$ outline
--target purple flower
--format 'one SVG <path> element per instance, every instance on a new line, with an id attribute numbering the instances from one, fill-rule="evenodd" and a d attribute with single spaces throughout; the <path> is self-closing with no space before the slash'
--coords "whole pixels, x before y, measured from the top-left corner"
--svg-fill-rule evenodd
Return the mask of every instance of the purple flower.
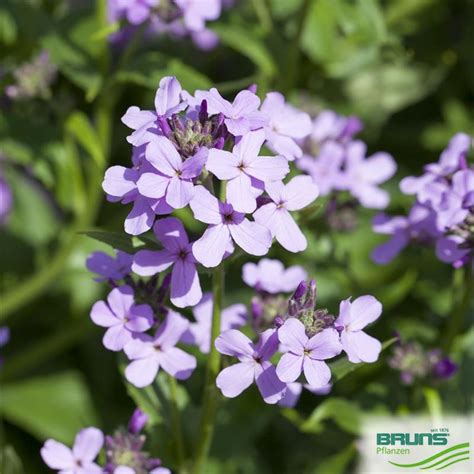
<path id="1" fill-rule="evenodd" d="M 6 345 L 10 340 L 10 331 L 9 327 L 5 326 L 1 326 L 0 329 L 0 347 L 2 347 Z"/>
<path id="2" fill-rule="evenodd" d="M 290 211 L 294 211 L 299 210 L 307 206 L 315 200 L 319 193 L 318 187 L 313 183 L 310 177 L 306 176 L 296 176 L 285 185 L 281 182 L 276 182 L 266 183 L 265 189 L 272 201 L 259 208 L 254 214 L 255 221 L 267 227 L 279 243 L 287 250 L 293 252 L 298 252 L 304 250 L 307 246 L 307 240 L 290 214 Z"/>
<path id="3" fill-rule="evenodd" d="M 126 18 L 128 22 L 134 25 L 138 25 L 146 21 L 149 17 L 153 8 L 160 4 L 160 0 L 109 0 L 109 3 L 112 3 L 117 11 L 118 15 Z"/>
<path id="4" fill-rule="evenodd" d="M 329 383 L 319 388 L 314 388 L 307 384 L 302 384 L 298 382 L 287 383 L 287 389 L 284 396 L 278 403 L 281 406 L 292 408 L 296 405 L 302 393 L 302 389 L 304 388 L 314 394 L 321 396 L 329 394 L 332 388 L 332 384 Z"/>
<path id="5" fill-rule="evenodd" d="M 199 1 L 191 0 L 174 0 L 181 10 L 183 15 L 183 21 L 188 30 L 192 32 L 199 32 L 204 30 L 206 20 L 214 20 L 218 19 L 221 13 L 221 0 L 203 0 Z"/>
<path id="6" fill-rule="evenodd" d="M 133 260 L 133 256 L 122 251 L 118 250 L 115 258 L 101 251 L 94 252 L 87 258 L 86 265 L 88 270 L 101 276 L 95 279 L 98 282 L 109 280 L 121 280 L 131 272 L 131 267 Z"/>
<path id="7" fill-rule="evenodd" d="M 5 225 L 11 212 L 13 203 L 13 195 L 10 187 L 6 180 L 0 175 L 0 226 Z"/>
<path id="8" fill-rule="evenodd" d="M 246 336 L 235 328 L 221 334 L 215 341 L 216 348 L 222 354 L 238 358 L 240 362 L 222 370 L 216 380 L 216 385 L 226 397 L 233 398 L 239 395 L 255 381 L 265 403 L 276 404 L 283 396 L 286 386 L 278 378 L 274 367 L 269 360 L 278 349 L 278 338 L 274 329 L 268 329 L 261 334 L 259 341 L 255 344 Z"/>
<path id="9" fill-rule="evenodd" d="M 164 195 L 167 204 L 176 209 L 183 208 L 189 203 L 192 198 L 194 189 L 193 179 L 199 176 L 206 161 L 207 155 L 207 149 L 201 148 L 194 156 L 183 161 L 180 155 L 170 140 L 162 136 L 155 136 L 147 146 L 145 154 L 148 162 L 155 168 L 155 172 L 146 172 L 141 175 L 137 182 L 138 189 L 141 195 L 153 199 L 161 199 Z"/>
<path id="10" fill-rule="evenodd" d="M 103 343 L 106 348 L 113 351 L 121 351 L 127 343 L 132 340 L 134 335 L 141 333 L 151 328 L 154 322 L 154 318 L 152 309 L 149 305 L 143 304 L 137 306 L 134 302 L 134 294 L 133 289 L 129 286 L 121 286 L 112 290 L 108 295 L 107 302 L 99 301 L 93 305 L 90 316 L 94 323 L 100 326 L 108 328 L 103 338 Z"/>
<path id="11" fill-rule="evenodd" d="M 124 226 L 126 232 L 132 235 L 138 235 L 149 230 L 153 225 L 156 215 L 172 213 L 172 208 L 166 203 L 164 198 L 158 199 L 150 199 L 140 195 L 137 186 L 137 182 L 140 176 L 143 172 L 153 168 L 144 160 L 144 147 L 138 148 L 134 148 L 132 158 L 134 168 L 126 168 L 122 166 L 112 166 L 106 172 L 102 186 L 111 201 L 121 201 L 123 204 L 134 203 L 133 208 L 126 218 Z"/>
<path id="12" fill-rule="evenodd" d="M 242 277 L 245 283 L 249 286 L 254 288 L 258 291 L 274 294 L 282 292 L 289 292 L 294 291 L 301 281 L 306 280 L 307 274 L 305 270 L 300 266 L 292 266 L 285 269 L 281 261 L 263 258 L 257 264 L 249 262 L 243 266 Z"/>
<path id="13" fill-rule="evenodd" d="M 344 190 L 349 190 L 353 196 L 357 198 L 362 205 L 367 208 L 380 209 L 387 207 L 390 198 L 388 193 L 378 187 L 394 175 L 396 171 L 396 163 L 389 154 L 381 152 L 376 153 L 368 158 L 365 158 L 366 150 L 366 145 L 359 139 L 348 144 L 346 150 L 346 157 L 344 177 L 340 184 L 339 189 Z"/>
<path id="14" fill-rule="evenodd" d="M 127 141 L 134 146 L 139 146 L 149 143 L 152 139 L 161 134 L 158 124 L 160 118 L 166 119 L 180 112 L 186 108 L 187 104 L 181 97 L 182 89 L 181 85 L 175 77 L 170 76 L 166 76 L 161 79 L 155 97 L 155 112 L 151 111 L 141 110 L 135 106 L 130 107 L 122 118 L 122 122 L 134 131 L 131 135 L 127 137 Z"/>
<path id="15" fill-rule="evenodd" d="M 192 246 L 189 242 L 187 234 L 182 223 L 176 218 L 169 217 L 156 221 L 153 230 L 158 241 L 163 245 L 164 249 L 157 251 L 142 250 L 136 253 L 132 267 L 133 271 L 141 276 L 150 276 L 162 272 L 171 267 L 171 302 L 178 307 L 194 306 L 202 299 L 202 293 L 196 266 L 196 261 L 192 253 Z"/>
<path id="16" fill-rule="evenodd" d="M 392 235 L 392 238 L 387 242 L 375 248 L 371 256 L 374 262 L 381 264 L 386 264 L 393 260 L 411 241 L 424 242 L 429 243 L 440 234 L 436 227 L 436 216 L 430 209 L 422 205 L 414 205 L 410 211 L 408 217 L 400 216 L 390 217 L 384 214 L 380 214 L 375 217 L 373 221 L 373 228 L 375 232 L 379 233 Z"/>
<path id="17" fill-rule="evenodd" d="M 137 434 L 141 432 L 148 422 L 149 418 L 143 411 L 138 408 L 136 408 L 133 413 L 129 421 L 128 427 L 128 431 L 133 434 Z"/>
<path id="18" fill-rule="evenodd" d="M 248 220 L 243 213 L 236 212 L 230 204 L 221 202 L 202 186 L 197 186 L 190 206 L 196 219 L 210 225 L 201 237 L 194 243 L 192 248 L 195 258 L 206 267 L 215 267 L 221 262 L 226 252 L 232 244 L 232 240 L 246 252 L 252 255 L 260 256 L 267 253 L 271 245 L 271 234 L 264 226 Z"/>
<path id="19" fill-rule="evenodd" d="M 285 99 L 283 95 L 277 92 L 268 92 L 260 110 L 266 117 L 268 125 L 264 127 L 267 144 L 271 150 L 285 157 L 286 159 L 291 161 L 302 156 L 302 150 L 295 140 L 302 139 L 310 134 L 312 127 L 311 120 L 308 114 L 297 109 L 285 103 Z"/>
<path id="20" fill-rule="evenodd" d="M 214 114 L 222 113 L 225 118 L 224 122 L 229 132 L 236 136 L 242 136 L 253 130 L 261 128 L 265 125 L 266 121 L 262 114 L 258 110 L 260 104 L 260 100 L 257 95 L 247 90 L 239 92 L 232 103 L 224 99 L 215 88 L 211 88 L 210 91 L 196 91 L 194 101 L 192 97 L 187 98 L 188 102 L 195 105 L 199 105 L 204 100 L 206 100 L 209 113 Z"/>
<path id="21" fill-rule="evenodd" d="M 363 128 L 361 121 L 356 116 L 345 117 L 339 115 L 333 111 L 329 110 L 323 110 L 313 119 L 311 138 L 315 143 L 320 144 L 328 140 L 338 141 L 343 143 L 349 140 Z"/>
<path id="22" fill-rule="evenodd" d="M 212 318 L 213 302 L 211 293 L 205 293 L 199 304 L 194 307 L 192 311 L 196 321 L 195 323 L 190 323 L 189 327 L 183 335 L 181 339 L 182 343 L 197 345 L 202 353 L 210 353 L 211 337 L 210 337 Z M 220 330 L 223 332 L 230 329 L 234 329 L 244 325 L 247 320 L 247 312 L 244 304 L 234 304 L 224 309 L 221 314 L 221 325 Z"/>
<path id="23" fill-rule="evenodd" d="M 461 236 L 451 235 L 445 237 L 441 237 L 437 240 L 435 249 L 438 259 L 446 263 L 451 263 L 456 269 L 467 263 L 466 261 L 472 251 L 468 248 L 463 248 L 462 245 L 464 241 Z"/>
<path id="24" fill-rule="evenodd" d="M 299 169 L 310 175 L 314 182 L 319 188 L 321 195 L 326 195 L 338 187 L 343 176 L 342 168 L 344 163 L 345 153 L 344 147 L 339 143 L 330 141 L 323 144 L 317 157 L 313 157 L 305 154 L 304 156 L 297 160 L 296 165 Z"/>
<path id="25" fill-rule="evenodd" d="M 280 157 L 258 156 L 266 135 L 262 130 L 248 133 L 234 146 L 232 153 L 227 151 L 214 149 L 210 150 L 206 165 L 207 170 L 214 174 L 219 180 L 227 180 L 227 200 L 236 211 L 247 213 L 254 212 L 257 206 L 255 185 L 254 180 L 261 184 L 276 181 L 281 181 L 289 171 L 287 159 Z"/>
<path id="26" fill-rule="evenodd" d="M 63 444 L 54 440 L 50 439 L 46 441 L 41 450 L 41 455 L 43 460 L 50 468 L 58 470 L 64 474 L 102 474 L 104 470 L 94 462 L 104 443 L 104 437 L 102 432 L 96 428 L 91 427 L 81 430 L 76 436 L 73 448 L 71 449 Z"/>
<path id="27" fill-rule="evenodd" d="M 337 331 L 331 328 L 325 329 L 310 338 L 306 335 L 305 328 L 302 322 L 294 318 L 289 318 L 278 330 L 278 338 L 281 344 L 280 350 L 284 353 L 277 366 L 276 372 L 280 380 L 287 383 L 295 382 L 303 371 L 308 384 L 313 388 L 320 388 L 329 383 L 331 376 L 330 370 L 324 360 L 337 356 L 342 350 Z"/>
<path id="28" fill-rule="evenodd" d="M 156 377 L 160 368 L 172 376 L 181 380 L 189 378 L 196 366 L 196 359 L 179 348 L 175 347 L 184 332 L 188 327 L 188 321 L 179 314 L 169 310 L 168 314 L 154 336 L 142 335 L 130 341 L 124 348 L 127 357 L 132 360 L 125 370 L 126 379 L 135 386 L 140 388 L 150 385 Z"/>
<path id="29" fill-rule="evenodd" d="M 376 339 L 366 334 L 362 329 L 379 318 L 382 312 L 382 305 L 377 299 L 370 295 L 366 295 L 358 298 L 352 302 L 348 299 L 341 302 L 340 307 L 339 315 L 335 322 L 335 326 L 340 332 L 342 348 L 347 354 L 349 361 L 354 363 L 365 362 L 375 362 L 378 358 L 381 351 L 381 343 Z"/>

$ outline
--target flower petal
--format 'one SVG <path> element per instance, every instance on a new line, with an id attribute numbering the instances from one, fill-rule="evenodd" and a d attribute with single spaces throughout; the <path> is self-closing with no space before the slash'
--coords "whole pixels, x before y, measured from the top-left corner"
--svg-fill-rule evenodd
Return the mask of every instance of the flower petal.
<path id="1" fill-rule="evenodd" d="M 216 267 L 222 261 L 230 240 L 230 235 L 228 227 L 220 223 L 219 225 L 209 226 L 201 237 L 192 245 L 192 251 L 195 258 L 206 267 Z"/>
<path id="2" fill-rule="evenodd" d="M 172 265 L 176 260 L 176 255 L 173 255 L 169 250 L 165 249 L 160 251 L 141 250 L 136 253 L 134 257 L 134 261 L 132 265 L 132 271 L 141 276 L 151 276 L 164 271 Z"/>
<path id="3" fill-rule="evenodd" d="M 127 217 L 124 224 L 124 228 L 127 233 L 131 235 L 139 235 L 149 230 L 152 226 L 155 218 L 155 214 L 151 208 L 147 198 L 139 198 L 135 200 L 132 210 Z"/>
<path id="4" fill-rule="evenodd" d="M 251 213 L 256 210 L 257 204 L 256 199 L 252 193 L 250 177 L 241 172 L 238 176 L 230 180 L 227 184 L 226 192 L 227 202 L 229 202 L 236 211 L 246 213 Z"/>
<path id="5" fill-rule="evenodd" d="M 41 449 L 41 456 L 46 465 L 52 469 L 73 469 L 75 464 L 72 452 L 72 450 L 63 444 L 54 440 L 50 439 L 45 442 L 45 443 Z"/>
<path id="6" fill-rule="evenodd" d="M 91 462 L 96 458 L 104 443 L 104 435 L 98 428 L 90 427 L 80 431 L 76 436 L 72 451 L 75 457 L 86 463 Z"/>
<path id="7" fill-rule="evenodd" d="M 196 219 L 207 224 L 218 224 L 222 222 L 222 218 L 218 199 L 210 193 L 207 189 L 202 186 L 196 186 L 194 189 L 194 196 L 190 203 L 190 206 Z"/>
<path id="8" fill-rule="evenodd" d="M 152 356 L 132 361 L 125 369 L 125 376 L 128 381 L 136 387 L 141 388 L 150 385 L 155 379 L 159 369 L 159 362 L 157 356 Z"/>
<path id="9" fill-rule="evenodd" d="M 170 177 L 162 174 L 156 173 L 147 172 L 142 174 L 138 180 L 136 186 L 140 194 L 145 197 L 154 199 L 158 199 L 164 196 L 168 187 L 170 181 Z"/>
<path id="10" fill-rule="evenodd" d="M 147 146 L 145 153 L 146 159 L 150 163 L 159 171 L 165 175 L 171 177 L 175 176 L 177 171 L 181 170 L 182 160 L 178 152 L 170 140 L 163 136 L 156 136 Z"/>
<path id="11" fill-rule="evenodd" d="M 236 155 L 227 151 L 215 149 L 210 149 L 206 165 L 207 170 L 215 175 L 219 180 L 227 180 L 235 178 L 241 174 L 241 172 L 238 167 L 241 161 Z"/>
<path id="12" fill-rule="evenodd" d="M 245 356 L 252 357 L 254 350 L 252 342 L 249 338 L 240 331 L 236 329 L 231 329 L 222 333 L 216 338 L 215 345 L 216 349 L 222 354 L 237 357 L 244 355 Z"/>
<path id="13" fill-rule="evenodd" d="M 132 288 L 128 285 L 124 285 L 114 289 L 108 294 L 107 301 L 109 306 L 114 314 L 119 318 L 125 318 L 129 313 L 130 308 L 134 303 L 134 292 Z"/>
<path id="14" fill-rule="evenodd" d="M 178 313 L 168 309 L 168 313 L 165 319 L 160 326 L 154 338 L 155 342 L 164 349 L 176 345 L 182 335 L 189 325 L 189 321 Z"/>
<path id="15" fill-rule="evenodd" d="M 263 369 L 256 377 L 256 384 L 265 402 L 269 404 L 275 404 L 282 398 L 286 390 L 286 386 L 277 376 L 275 367 L 271 363 L 267 362 L 261 365 Z"/>
<path id="16" fill-rule="evenodd" d="M 190 377 L 195 368 L 196 368 L 197 362 L 195 357 L 176 347 L 171 347 L 159 353 L 160 364 L 165 371 L 174 377 L 180 380 L 184 380 Z"/>
<path id="17" fill-rule="evenodd" d="M 202 293 L 198 275 L 195 264 L 178 259 L 173 267 L 171 283 L 171 300 L 174 305 L 181 308 L 188 306 L 194 306 L 202 299 Z"/>
<path id="18" fill-rule="evenodd" d="M 218 375 L 216 379 L 216 385 L 221 391 L 223 395 L 229 398 L 233 398 L 239 395 L 251 385 L 254 379 L 255 367 L 254 362 L 241 362 L 228 367 L 222 370 Z"/>
<path id="19" fill-rule="evenodd" d="M 308 341 L 308 338 L 306 334 L 304 325 L 296 318 L 289 318 L 278 330 L 278 338 L 284 348 L 284 350 L 293 352 L 294 354 L 303 355 L 306 346 Z"/>
<path id="20" fill-rule="evenodd" d="M 343 348 L 347 355 L 350 362 L 356 363 L 363 362 L 371 363 L 377 360 L 381 351 L 381 342 L 362 331 L 352 332 L 343 331 L 341 335 L 341 341 Z"/>
<path id="21" fill-rule="evenodd" d="M 318 360 L 322 360 L 332 358 L 340 354 L 342 350 L 338 332 L 332 328 L 327 328 L 310 338 L 305 348 L 310 351 L 309 357 Z"/>
<path id="22" fill-rule="evenodd" d="M 302 371 L 304 356 L 294 354 L 290 352 L 286 352 L 288 353 L 283 354 L 276 368 L 276 373 L 281 382 L 293 382 L 297 380 L 300 375 Z"/>
<path id="23" fill-rule="evenodd" d="M 309 357 L 305 357 L 303 365 L 304 373 L 307 381 L 311 388 L 320 388 L 328 384 L 331 378 L 331 373 L 328 365 L 324 362 L 317 360 L 312 359 Z"/>
<path id="24" fill-rule="evenodd" d="M 108 305 L 103 301 L 97 301 L 93 306 L 91 310 L 90 316 L 93 322 L 98 325 L 104 327 L 110 327 L 115 325 L 119 323 L 118 319 L 111 311 Z"/>
<path id="25" fill-rule="evenodd" d="M 190 181 L 184 180 L 177 176 L 175 176 L 170 180 L 166 195 L 166 201 L 169 205 L 175 209 L 180 209 L 188 205 L 191 200 L 193 196 L 194 190 L 194 184 Z"/>
<path id="26" fill-rule="evenodd" d="M 358 298 L 352 302 L 350 312 L 351 316 L 350 323 L 350 331 L 358 331 L 379 318 L 382 312 L 382 304 L 374 297 L 370 295 L 365 295 Z"/>
<path id="27" fill-rule="evenodd" d="M 183 224 L 179 219 L 172 217 L 156 220 L 153 230 L 157 238 L 163 245 L 167 249 L 172 252 L 177 253 L 184 247 L 188 245 L 189 242 L 187 234 Z"/>
<path id="28" fill-rule="evenodd" d="M 319 193 L 318 187 L 309 176 L 296 176 L 286 184 L 285 188 L 287 200 L 286 201 L 286 208 L 290 211 L 300 210 L 310 204 L 318 197 Z"/>
<path id="29" fill-rule="evenodd" d="M 230 232 L 235 243 L 241 247 L 246 252 L 252 255 L 260 256 L 266 254 L 271 246 L 272 240 L 271 235 L 268 229 L 256 222 L 252 222 L 247 219 L 243 219 L 239 224 L 232 224 L 228 226 Z"/>
<path id="30" fill-rule="evenodd" d="M 123 324 L 118 324 L 107 329 L 104 335 L 103 339 L 103 343 L 106 348 L 112 351 L 121 351 L 125 346 L 132 338 L 131 332 L 125 328 Z"/>
<path id="31" fill-rule="evenodd" d="M 266 156 L 259 156 L 246 166 L 245 170 L 247 174 L 256 178 L 264 182 L 280 181 L 288 174 L 289 170 L 288 160 L 281 156 L 270 157 Z"/>

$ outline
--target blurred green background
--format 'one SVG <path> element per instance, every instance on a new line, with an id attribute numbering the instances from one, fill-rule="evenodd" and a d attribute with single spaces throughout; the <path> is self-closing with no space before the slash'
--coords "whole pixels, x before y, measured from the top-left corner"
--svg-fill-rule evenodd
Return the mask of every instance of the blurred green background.
<path id="1" fill-rule="evenodd" d="M 120 231 L 129 207 L 107 203 L 100 187 L 104 169 L 111 164 L 129 165 L 131 148 L 125 140 L 128 130 L 119 119 L 131 104 L 150 109 L 160 77 L 175 74 L 188 91 L 215 86 L 228 97 L 255 82 L 261 97 L 271 90 L 283 91 L 294 104 L 313 114 L 324 108 L 360 116 L 366 126 L 361 135 L 371 152 L 381 150 L 391 152 L 398 164 L 398 175 L 385 187 L 392 192 L 391 212 L 405 212 L 411 201 L 397 191 L 400 177 L 421 172 L 422 164 L 434 161 L 455 132 L 462 131 L 474 135 L 474 1 L 464 0 L 239 0 L 209 27 L 220 36 L 220 45 L 209 53 L 198 50 L 190 41 L 155 38 L 119 52 L 108 44 L 103 1 L 3 0 L 0 6 L 0 92 L 14 81 L 14 70 L 46 50 L 59 73 L 50 88 L 34 99 L 11 101 L 1 98 L 0 146 L 2 174 L 13 190 L 13 212 L 0 233 L 1 303 L 0 324 L 11 327 L 11 342 L 1 350 L 5 365 L 0 369 L 1 440 L 5 474 L 48 472 L 39 458 L 39 448 L 48 436 L 70 443 L 79 428 L 93 424 L 110 433 L 128 420 L 138 393 L 128 393 L 117 368 L 117 357 L 101 345 L 102 330 L 89 321 L 90 306 L 107 292 L 105 286 L 94 282 L 84 265 L 88 253 L 109 247 L 78 233 L 96 228 Z M 418 340 L 428 348 L 441 347 L 462 367 L 455 377 L 442 385 L 423 381 L 407 388 L 399 383 L 399 374 L 385 365 L 390 348 L 377 364 L 361 368 L 336 385 L 328 398 L 304 393 L 297 412 L 264 406 L 254 390 L 222 405 L 209 473 L 272 473 L 335 474 L 352 471 L 356 459 L 355 436 L 363 413 L 410 413 L 440 407 L 449 413 L 470 411 L 473 388 L 474 333 L 471 321 L 462 316 L 453 324 L 453 312 L 463 283 L 457 272 L 436 259 L 432 250 L 410 249 L 385 268 L 374 265 L 368 254 L 383 239 L 370 231 L 373 212 L 359 209 L 357 230 L 346 234 L 330 233 L 320 217 L 304 230 L 310 243 L 307 252 L 293 257 L 275 247 L 269 255 L 289 263 L 301 263 L 318 282 L 319 304 L 335 313 L 340 299 L 370 293 L 384 302 L 384 314 L 371 333 L 385 341 L 397 330 L 406 338 Z M 228 274 L 227 302 L 248 302 L 252 292 L 240 280 L 241 258 Z M 190 396 L 183 397 L 191 434 L 202 377 L 201 368 L 186 385 Z M 170 441 L 158 422 L 150 448 L 166 462 Z"/>

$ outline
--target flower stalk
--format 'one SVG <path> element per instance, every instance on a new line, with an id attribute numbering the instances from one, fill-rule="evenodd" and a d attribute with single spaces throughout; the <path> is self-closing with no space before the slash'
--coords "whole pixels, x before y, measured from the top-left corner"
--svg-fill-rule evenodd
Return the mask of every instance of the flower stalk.
<path id="1" fill-rule="evenodd" d="M 220 369 L 220 354 L 215 347 L 214 342 L 220 333 L 222 302 L 223 304 L 224 280 L 224 263 L 214 269 L 213 276 L 213 307 L 211 331 L 211 344 L 210 351 L 207 363 L 205 382 L 203 392 L 202 413 L 195 452 L 193 474 L 198 474 L 202 473 L 204 468 L 212 440 L 219 396 L 215 381 Z"/>

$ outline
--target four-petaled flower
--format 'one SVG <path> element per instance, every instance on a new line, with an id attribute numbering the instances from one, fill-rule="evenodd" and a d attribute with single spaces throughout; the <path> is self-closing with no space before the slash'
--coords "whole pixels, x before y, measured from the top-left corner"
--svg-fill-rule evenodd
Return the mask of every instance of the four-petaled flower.
<path id="1" fill-rule="evenodd" d="M 239 395 L 255 381 L 260 392 L 265 402 L 271 404 L 277 403 L 282 397 L 286 389 L 286 385 L 280 381 L 276 374 L 275 368 L 269 360 L 278 348 L 278 338 L 274 329 L 268 329 L 261 334 L 258 342 L 254 343 L 246 336 L 235 328 L 221 334 L 215 341 L 216 348 L 222 354 L 238 358 L 240 362 L 224 369 L 220 372 L 216 380 L 216 385 L 226 397 L 233 398 Z"/>
<path id="2" fill-rule="evenodd" d="M 50 468 L 59 470 L 63 474 L 103 474 L 103 469 L 98 465 L 94 461 L 102 447 L 104 443 L 104 435 L 98 428 L 91 427 L 81 430 L 76 436 L 75 441 L 72 449 L 61 443 L 52 439 L 47 440 L 41 449 L 41 455 L 44 461 Z"/>
<path id="3" fill-rule="evenodd" d="M 196 219 L 210 225 L 201 237 L 192 245 L 193 253 L 196 259 L 206 267 L 214 267 L 220 264 L 226 251 L 232 249 L 232 240 L 246 252 L 252 255 L 260 256 L 267 253 L 271 245 L 271 235 L 267 228 L 255 222 L 249 221 L 243 213 L 236 212 L 230 204 L 221 202 L 202 186 L 197 186 L 190 206 Z"/>
<path id="4" fill-rule="evenodd" d="M 97 301 L 92 308 L 90 316 L 94 323 L 100 326 L 108 328 L 103 338 L 103 343 L 106 348 L 113 351 L 120 351 L 133 337 L 134 333 L 142 333 L 151 328 L 154 322 L 154 318 L 152 308 L 146 304 L 135 305 L 134 300 L 134 291 L 130 286 L 126 285 L 114 289 L 108 294 L 107 303 L 104 301 Z"/>
<path id="5" fill-rule="evenodd" d="M 177 379 L 183 380 L 189 378 L 196 367 L 196 358 L 180 349 L 176 345 L 184 332 L 188 328 L 189 322 L 178 313 L 168 310 L 168 314 L 153 337 L 148 335 L 142 335 L 138 336 L 127 344 L 124 349 L 125 353 L 132 362 L 126 367 L 125 372 L 126 379 L 135 386 L 140 388 L 150 385 L 156 377 L 160 367 L 166 372 Z"/>
<path id="6" fill-rule="evenodd" d="M 192 253 L 191 245 L 183 225 L 178 219 L 170 217 L 156 221 L 153 229 L 158 241 L 162 243 L 164 249 L 159 251 L 141 250 L 135 254 L 132 270 L 140 276 L 150 276 L 164 271 L 172 266 L 171 281 L 171 300 L 174 305 L 180 307 L 193 306 L 203 298 L 196 266 L 196 261 Z"/>
<path id="7" fill-rule="evenodd" d="M 293 252 L 298 252 L 304 250 L 307 246 L 307 240 L 292 217 L 289 211 L 294 211 L 302 209 L 314 201 L 317 197 L 319 193 L 318 187 L 314 184 L 309 176 L 296 176 L 285 185 L 281 182 L 276 182 L 266 183 L 265 188 L 272 201 L 259 208 L 254 214 L 255 221 L 263 225 L 268 228 L 279 243 L 287 250 Z"/>
<path id="8" fill-rule="evenodd" d="M 158 199 L 164 196 L 167 204 L 176 209 L 183 208 L 189 203 L 192 198 L 194 188 L 193 179 L 200 175 L 207 157 L 207 148 L 200 148 L 195 155 L 183 161 L 180 155 L 172 143 L 168 138 L 161 136 L 155 136 L 147 146 L 145 154 L 148 161 L 158 172 L 146 172 L 141 175 L 137 182 L 137 186 L 140 194 L 146 197 L 154 199 Z"/>
<path id="9" fill-rule="evenodd" d="M 308 384 L 314 388 L 320 388 L 329 383 L 331 376 L 330 370 L 324 360 L 337 356 L 342 350 L 337 331 L 332 328 L 327 328 L 310 338 L 306 335 L 305 328 L 302 322 L 295 318 L 289 318 L 278 330 L 278 337 L 281 344 L 280 348 L 284 353 L 277 366 L 276 372 L 280 380 L 288 383 L 295 382 L 303 371 Z"/>
<path id="10" fill-rule="evenodd" d="M 251 213 L 257 208 L 256 195 L 260 194 L 260 188 L 255 189 L 257 184 L 267 183 L 275 181 L 281 181 L 289 171 L 288 161 L 282 157 L 258 156 L 266 135 L 261 130 L 246 134 L 234 147 L 232 153 L 224 150 L 211 149 L 206 163 L 206 169 L 222 180 L 228 180 L 226 192 L 227 200 L 237 212 Z M 251 183 L 257 179 L 257 183 Z"/>
<path id="11" fill-rule="evenodd" d="M 334 324 L 336 328 L 340 331 L 341 344 L 348 357 L 349 361 L 354 363 L 365 362 L 374 362 L 377 360 L 381 350 L 381 343 L 361 330 L 367 325 L 379 318 L 382 312 L 382 305 L 377 299 L 369 295 L 358 297 L 358 298 L 352 302 L 348 299 L 341 302 L 340 305 L 339 315 Z"/>

